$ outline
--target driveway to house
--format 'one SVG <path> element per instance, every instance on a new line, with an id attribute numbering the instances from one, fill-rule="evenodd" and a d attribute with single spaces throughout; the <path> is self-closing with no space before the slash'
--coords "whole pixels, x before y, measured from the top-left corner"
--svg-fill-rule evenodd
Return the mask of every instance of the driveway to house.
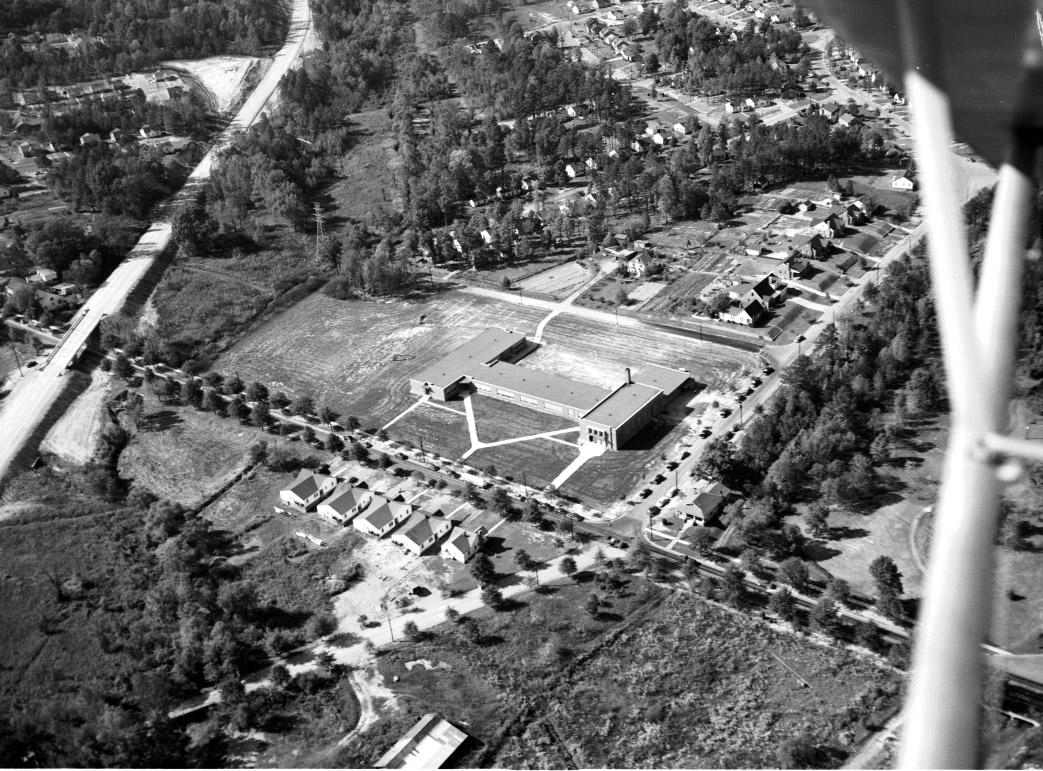
<path id="1" fill-rule="evenodd" d="M 29 444 L 47 417 L 60 408 L 59 399 L 66 382 L 63 378 L 64 371 L 74 364 L 93 333 L 104 318 L 119 312 L 132 292 L 139 286 L 169 242 L 171 235 L 171 218 L 180 206 L 196 198 L 210 175 L 217 156 L 237 134 L 255 123 L 274 94 L 283 76 L 299 57 L 312 21 L 308 0 L 293 0 L 288 36 L 264 78 L 258 83 L 234 118 L 190 175 L 182 189 L 168 202 L 158 207 L 156 219 L 117 268 L 82 307 L 73 319 L 72 324 L 43 365 L 17 378 L 0 411 L 0 484 L 5 480 L 23 449 Z"/>

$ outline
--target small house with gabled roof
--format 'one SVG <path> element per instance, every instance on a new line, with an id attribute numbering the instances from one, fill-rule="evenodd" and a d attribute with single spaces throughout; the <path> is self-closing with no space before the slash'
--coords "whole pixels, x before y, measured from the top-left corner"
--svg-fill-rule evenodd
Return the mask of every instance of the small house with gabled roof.
<path id="1" fill-rule="evenodd" d="M 453 528 L 448 538 L 442 546 L 440 552 L 440 556 L 446 559 L 451 559 L 465 564 L 473 555 L 477 553 L 483 543 L 486 532 L 484 527 L 479 526 L 476 530 L 470 531 L 457 527 Z"/>
<path id="2" fill-rule="evenodd" d="M 373 499 L 364 512 L 353 520 L 353 526 L 360 532 L 382 538 L 389 533 L 412 514 L 412 505 L 390 500 L 382 496 L 374 495 Z"/>
<path id="3" fill-rule="evenodd" d="M 452 522 L 445 518 L 423 515 L 391 536 L 392 541 L 418 557 L 440 538 L 449 533 L 452 528 Z"/>
<path id="4" fill-rule="evenodd" d="M 317 510 L 318 514 L 337 524 L 346 524 L 366 508 L 372 500 L 373 496 L 372 491 L 347 484 L 342 484 L 337 486 L 333 493 L 329 498 L 318 505 Z"/>
<path id="5" fill-rule="evenodd" d="M 334 477 L 318 474 L 310 470 L 301 469 L 289 487 L 279 491 L 280 499 L 282 503 L 293 508 L 304 511 L 308 510 L 336 486 L 337 481 Z"/>

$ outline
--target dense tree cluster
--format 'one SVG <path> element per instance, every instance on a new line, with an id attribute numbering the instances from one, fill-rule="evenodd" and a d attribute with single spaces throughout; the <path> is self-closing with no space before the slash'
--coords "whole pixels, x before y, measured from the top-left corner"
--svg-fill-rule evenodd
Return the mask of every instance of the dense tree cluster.
<path id="1" fill-rule="evenodd" d="M 872 293 L 872 324 L 864 318 L 842 318 L 838 327 L 828 327 L 820 340 L 821 353 L 814 358 L 802 357 L 784 374 L 785 388 L 749 428 L 736 456 L 737 472 L 766 493 L 789 501 L 815 489 L 828 500 L 863 500 L 872 496 L 878 486 L 870 455 L 882 436 L 887 442 L 908 418 L 934 414 L 946 405 L 941 374 L 935 352 L 936 334 L 926 265 L 907 258 L 894 264 L 879 290 Z M 886 410 L 894 416 L 887 424 L 881 417 Z"/>
<path id="2" fill-rule="evenodd" d="M 81 32 L 103 38 L 104 44 L 93 44 L 73 54 L 53 47 L 25 51 L 16 35 L 0 42 L 0 70 L 5 74 L 0 84 L 15 88 L 88 80 L 103 74 L 121 74 L 150 67 L 165 59 L 190 58 L 229 54 L 259 55 L 265 47 L 281 42 L 286 22 L 285 7 L 277 0 L 123 0 L 117 3 L 94 2 L 90 0 L 15 0 L 0 5 L 0 28 L 6 32 L 26 33 Z"/>
<path id="3" fill-rule="evenodd" d="M 735 98 L 743 98 L 771 92 L 780 93 L 788 88 L 794 90 L 809 71 L 809 51 L 798 31 L 766 21 L 756 27 L 751 21 L 744 30 L 733 33 L 731 29 L 690 11 L 680 2 L 665 4 L 657 20 L 655 37 L 660 59 L 670 64 L 681 76 L 674 82 L 692 92 L 716 94 L 722 93 Z"/>

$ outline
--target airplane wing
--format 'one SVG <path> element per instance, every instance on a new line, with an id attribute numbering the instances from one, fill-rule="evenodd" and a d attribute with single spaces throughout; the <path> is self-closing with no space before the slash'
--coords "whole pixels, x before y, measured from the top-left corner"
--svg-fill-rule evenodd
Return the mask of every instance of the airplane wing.
<path id="1" fill-rule="evenodd" d="M 1043 54 L 1035 4 L 1029 0 L 948 0 L 935 4 L 930 43 L 937 48 L 938 67 L 921 73 L 950 96 L 955 134 L 995 167 L 1002 163 L 1012 127 L 1034 133 L 1043 129 Z M 806 0 L 820 19 L 883 71 L 891 82 L 901 86 L 905 62 L 899 6 L 904 2 L 915 3 L 919 0 Z"/>

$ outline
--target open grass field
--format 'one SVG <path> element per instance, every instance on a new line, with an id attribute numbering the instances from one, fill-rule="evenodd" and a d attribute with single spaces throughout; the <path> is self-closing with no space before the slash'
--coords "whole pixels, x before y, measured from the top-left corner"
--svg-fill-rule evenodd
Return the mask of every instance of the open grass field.
<path id="1" fill-rule="evenodd" d="M 341 161 L 337 180 L 328 191 L 331 204 L 327 226 L 333 230 L 349 220 L 365 222 L 370 214 L 383 206 L 389 209 L 398 208 L 392 196 L 389 171 L 397 158 L 394 148 L 394 135 L 386 109 L 375 109 L 352 114 L 348 118 L 354 144 Z"/>
<path id="2" fill-rule="evenodd" d="M 187 505 L 197 503 L 220 488 L 226 481 L 246 465 L 246 449 L 259 438 L 270 438 L 257 429 L 242 425 L 234 419 L 217 417 L 190 407 L 162 405 L 144 389 L 146 401 L 137 433 L 120 457 L 119 469 L 122 477 L 135 480 L 150 489 L 158 496 Z"/>
<path id="3" fill-rule="evenodd" d="M 486 448 L 476 451 L 467 459 L 468 463 L 480 469 L 490 465 L 494 465 L 499 475 L 518 481 L 524 480 L 530 487 L 541 488 L 549 484 L 578 454 L 578 448 L 549 439 L 537 439 L 531 441 Z M 564 439 L 576 438 L 565 434 Z"/>
<path id="4" fill-rule="evenodd" d="M 562 314 L 553 319 L 545 328 L 543 339 L 546 344 L 523 360 L 521 364 L 607 387 L 623 383 L 626 366 L 638 371 L 645 363 L 688 370 L 696 381 L 716 387 L 730 382 L 741 368 L 758 367 L 755 355 L 723 346 L 639 328 L 611 328 L 593 320 Z"/>
<path id="5" fill-rule="evenodd" d="M 345 415 L 357 415 L 365 425 L 383 425 L 415 400 L 407 388 L 410 376 L 492 325 L 532 334 L 545 311 L 527 306 L 506 304 L 474 296 L 446 293 L 425 300 L 376 302 L 358 300 L 340 301 L 318 293 L 291 307 L 243 338 L 220 358 L 215 367 L 222 372 L 238 372 L 244 380 L 261 380 L 273 390 L 312 395 L 318 405 L 329 404 Z"/>
<path id="6" fill-rule="evenodd" d="M 471 398 L 479 440 L 483 442 L 492 442 L 541 433 L 577 427 L 577 422 L 563 417 L 541 412 L 516 404 L 474 394 Z"/>
<path id="7" fill-rule="evenodd" d="M 397 440 L 410 443 L 418 447 L 423 443 L 425 452 L 434 453 L 445 458 L 456 460 L 471 447 L 466 417 L 462 414 L 428 404 L 422 404 L 398 421 L 388 429 L 389 436 Z M 445 406 L 463 413 L 463 402 L 454 401 Z"/>
<path id="8" fill-rule="evenodd" d="M 831 765 L 844 758 L 850 743 L 865 736 L 864 723 L 892 702 L 898 690 L 898 677 L 837 648 L 824 647 L 685 595 L 674 595 L 630 577 L 618 593 L 604 594 L 605 606 L 597 618 L 576 611 L 591 591 L 591 585 L 561 585 L 548 595 L 527 595 L 512 611 L 496 613 L 484 610 L 474 614 L 483 636 L 479 643 L 471 642 L 459 627 L 444 623 L 426 641 L 400 644 L 380 658 L 379 668 L 402 706 L 345 749 L 340 761 L 349 766 L 368 766 L 419 715 L 430 710 L 452 716 L 476 741 L 458 763 L 459 767 L 561 768 L 630 767 L 777 767 L 784 762 L 779 750 L 791 739 L 804 733 L 822 746 Z M 428 669 L 405 664 L 423 658 L 439 666 Z M 813 686 L 805 689 L 791 672 L 796 671 Z"/>
<path id="9" fill-rule="evenodd" d="M 593 272 L 583 265 L 577 262 L 569 262 L 562 265 L 539 272 L 517 283 L 517 287 L 525 291 L 535 292 L 547 295 L 565 297 L 576 291 L 592 276 Z"/>

